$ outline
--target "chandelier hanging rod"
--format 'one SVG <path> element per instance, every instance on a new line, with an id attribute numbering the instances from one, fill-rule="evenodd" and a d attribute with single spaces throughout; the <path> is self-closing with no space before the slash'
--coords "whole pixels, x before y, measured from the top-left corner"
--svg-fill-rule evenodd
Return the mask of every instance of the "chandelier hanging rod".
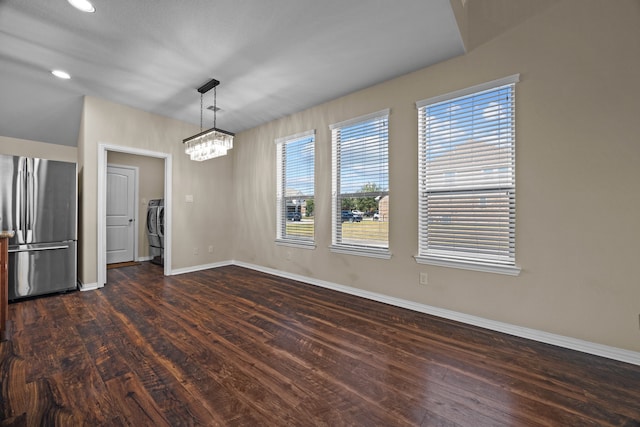
<path id="1" fill-rule="evenodd" d="M 213 131 L 216 131 L 231 136 L 235 136 L 235 134 L 231 132 L 223 130 L 218 128 L 214 126 L 215 127 L 202 131 L 197 134 L 185 139 L 183 139 L 183 143 L 186 143 L 192 140 L 196 139 Z M 211 79 L 211 80 L 199 87 L 197 90 L 201 95 L 218 86 L 221 82 L 216 79 Z M 214 115 L 217 113 L 214 111 Z M 215 111 L 216 106 L 214 106 Z M 202 111 L 202 105 L 201 108 Z"/>

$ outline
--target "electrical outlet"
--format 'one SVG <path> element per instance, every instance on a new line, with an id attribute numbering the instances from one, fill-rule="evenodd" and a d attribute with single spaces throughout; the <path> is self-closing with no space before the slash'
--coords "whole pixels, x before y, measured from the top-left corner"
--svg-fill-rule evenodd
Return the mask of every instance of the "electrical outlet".
<path id="1" fill-rule="evenodd" d="M 213 253 L 214 251 L 214 249 L 212 245 L 210 245 L 208 249 L 209 254 L 210 253 Z"/>
<path id="2" fill-rule="evenodd" d="M 420 285 L 427 285 L 428 283 L 428 276 L 426 272 L 420 272 L 419 277 L 419 281 Z"/>
<path id="3" fill-rule="evenodd" d="M 198 251 L 199 252 L 197 247 L 194 247 L 193 250 L 193 255 L 198 255 Z"/>

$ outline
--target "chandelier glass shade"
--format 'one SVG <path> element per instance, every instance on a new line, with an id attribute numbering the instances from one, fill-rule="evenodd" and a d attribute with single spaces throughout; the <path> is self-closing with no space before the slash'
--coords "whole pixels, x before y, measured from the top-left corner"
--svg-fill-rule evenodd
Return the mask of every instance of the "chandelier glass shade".
<path id="1" fill-rule="evenodd" d="M 191 160 L 198 161 L 202 161 L 226 155 L 228 150 L 233 148 L 233 134 L 216 128 L 211 129 L 183 140 L 185 147 L 185 153 L 189 155 Z"/>
<path id="2" fill-rule="evenodd" d="M 217 109 L 216 100 L 216 93 L 215 89 L 220 81 L 213 79 L 197 89 L 201 97 L 201 108 L 200 127 L 202 131 L 203 103 L 203 94 L 213 88 L 214 90 L 214 104 L 213 108 L 214 116 L 214 127 L 208 130 L 199 133 L 183 140 L 185 147 L 185 153 L 189 155 L 191 160 L 198 161 L 202 161 L 226 155 L 228 150 L 233 148 L 233 133 L 216 128 L 216 113 Z"/>

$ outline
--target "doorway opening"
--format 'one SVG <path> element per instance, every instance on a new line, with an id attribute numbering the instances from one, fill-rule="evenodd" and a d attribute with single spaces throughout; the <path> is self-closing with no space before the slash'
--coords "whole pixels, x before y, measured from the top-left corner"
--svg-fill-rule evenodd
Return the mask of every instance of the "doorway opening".
<path id="1" fill-rule="evenodd" d="M 102 287 L 106 284 L 108 255 L 107 237 L 108 217 L 107 201 L 108 193 L 108 163 L 138 163 L 138 168 L 142 164 L 156 165 L 151 168 L 158 168 L 159 162 L 164 164 L 160 166 L 162 189 L 157 181 L 150 191 L 146 183 L 143 196 L 141 185 L 139 185 L 139 191 L 134 201 L 137 219 L 134 217 L 132 222 L 136 222 L 134 241 L 134 262 L 150 260 L 152 255 L 146 253 L 146 237 L 140 238 L 142 232 L 141 229 L 146 230 L 146 219 L 144 215 L 140 215 L 140 206 L 144 205 L 144 212 L 146 216 L 146 205 L 151 197 L 162 197 L 165 202 L 164 217 L 165 221 L 164 232 L 164 265 L 161 269 L 164 275 L 171 275 L 171 170 L 172 159 L 170 154 L 114 145 L 100 144 L 98 148 L 98 211 L 97 215 L 98 237 L 97 269 L 98 287 Z M 143 178 L 144 172 L 140 171 L 138 176 L 139 181 Z M 158 176 L 153 177 L 158 181 Z"/>

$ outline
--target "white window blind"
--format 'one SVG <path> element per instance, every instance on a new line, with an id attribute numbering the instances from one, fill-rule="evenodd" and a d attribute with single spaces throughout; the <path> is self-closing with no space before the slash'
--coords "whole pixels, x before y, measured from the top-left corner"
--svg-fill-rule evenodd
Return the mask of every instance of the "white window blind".
<path id="1" fill-rule="evenodd" d="M 518 76 L 504 79 L 438 98 L 417 103 L 419 124 L 419 254 L 416 258 L 459 261 L 464 263 L 515 266 L 515 104 L 514 91 Z"/>
<path id="2" fill-rule="evenodd" d="M 277 197 L 277 240 L 305 243 L 312 243 L 314 239 L 314 154 L 315 130 L 302 133 L 276 140 L 277 148 L 277 180 L 278 184 Z"/>
<path id="3" fill-rule="evenodd" d="M 388 137 L 388 123 L 389 109 L 332 125 L 332 171 L 333 185 L 332 212 L 333 244 L 332 248 L 340 252 L 354 252 L 358 255 L 365 255 L 386 257 L 388 246 L 389 208 Z"/>

